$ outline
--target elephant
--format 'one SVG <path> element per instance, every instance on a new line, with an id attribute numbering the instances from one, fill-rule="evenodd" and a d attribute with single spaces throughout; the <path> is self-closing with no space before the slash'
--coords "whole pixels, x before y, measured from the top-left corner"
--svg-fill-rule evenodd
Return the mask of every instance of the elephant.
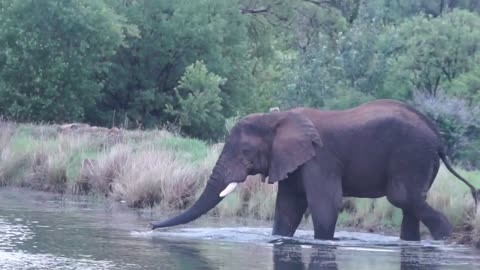
<path id="1" fill-rule="evenodd" d="M 403 215 L 400 231 L 400 239 L 414 241 L 420 241 L 419 222 L 425 224 L 434 239 L 445 239 L 451 235 L 453 227 L 444 214 L 432 208 L 426 201 L 426 196 L 438 172 L 441 159 L 449 171 L 469 187 L 475 200 L 478 190 L 454 170 L 448 160 L 443 140 L 434 124 L 411 105 L 392 99 L 379 99 L 345 110 L 322 110 L 304 107 L 283 111 L 250 114 L 240 119 L 231 131 L 202 193 L 192 206 L 178 215 L 165 221 L 151 221 L 151 229 L 173 226 L 193 221 L 213 208 L 249 175 L 260 174 L 268 178 L 268 184 L 278 183 L 272 235 L 293 237 L 307 208 L 311 215 L 315 239 L 333 239 L 336 224 L 343 197 L 378 198 L 385 196 L 392 205 L 401 209 Z"/>

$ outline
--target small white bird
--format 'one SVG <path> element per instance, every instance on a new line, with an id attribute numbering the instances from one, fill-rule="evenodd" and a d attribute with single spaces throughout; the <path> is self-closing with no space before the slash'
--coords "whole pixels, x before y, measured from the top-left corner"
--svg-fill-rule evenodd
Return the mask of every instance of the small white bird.
<path id="1" fill-rule="evenodd" d="M 269 112 L 280 111 L 279 107 L 272 107 L 274 108 L 270 108 L 269 111 Z"/>

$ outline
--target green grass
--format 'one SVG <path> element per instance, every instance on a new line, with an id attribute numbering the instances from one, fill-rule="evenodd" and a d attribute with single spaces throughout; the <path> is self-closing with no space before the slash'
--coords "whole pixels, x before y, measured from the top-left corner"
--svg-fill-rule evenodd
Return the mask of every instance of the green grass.
<path id="1" fill-rule="evenodd" d="M 201 161 L 207 155 L 209 150 L 207 145 L 205 142 L 195 139 L 184 138 L 182 137 L 170 135 L 171 136 L 165 136 L 160 143 L 160 147 L 166 150 L 176 152 L 179 157 L 184 159 L 188 161 L 195 162 Z"/>
<path id="2" fill-rule="evenodd" d="M 9 146 L 10 149 L 15 152 L 28 152 L 32 147 L 32 138 L 21 134 L 19 134 L 16 132 L 15 136 L 12 140 L 10 145 Z"/>
<path id="3" fill-rule="evenodd" d="M 60 133 L 56 126 L 7 123 L 0 121 L 0 186 L 12 185 L 53 192 L 87 194 L 106 196 L 114 200 L 125 202 L 130 207 L 153 207 L 159 212 L 184 209 L 190 205 L 201 193 L 222 148 L 221 144 L 211 145 L 199 140 L 181 137 L 163 130 L 141 131 L 123 131 L 117 134 L 81 132 Z M 442 166 L 437 177 L 428 195 L 428 202 L 436 209 L 445 214 L 455 227 L 455 238 L 460 242 L 480 244 L 480 215 L 473 212 L 473 201 L 466 186 Z M 220 216 L 239 216 L 267 220 L 273 220 L 277 186 L 262 183 L 260 176 L 251 176 L 209 214 Z M 371 231 L 398 230 L 402 219 L 401 210 L 394 207 L 384 198 L 375 199 L 344 198 L 344 210 L 339 214 L 338 225 L 358 228 Z M 461 174 L 480 188 L 480 171 L 465 171 L 458 169 Z M 427 232 L 424 226 L 421 231 Z"/>

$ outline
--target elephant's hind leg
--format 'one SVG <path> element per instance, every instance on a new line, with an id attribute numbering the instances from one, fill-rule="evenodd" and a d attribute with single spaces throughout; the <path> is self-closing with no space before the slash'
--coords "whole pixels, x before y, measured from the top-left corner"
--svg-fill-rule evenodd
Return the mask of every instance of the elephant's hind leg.
<path id="1" fill-rule="evenodd" d="M 446 217 L 441 213 L 432 208 L 426 201 L 426 197 L 419 186 L 413 185 L 408 183 L 420 183 L 421 180 L 427 182 L 423 179 L 418 179 L 417 176 L 398 176 L 393 178 L 389 185 L 387 192 L 387 198 L 393 205 L 402 209 L 404 214 L 402 222 L 401 235 L 401 239 L 406 240 L 420 240 L 418 220 L 425 224 L 430 231 L 434 239 L 439 240 L 450 236 L 452 230 L 452 226 Z"/>
<path id="2" fill-rule="evenodd" d="M 448 220 L 445 215 L 432 208 L 425 200 L 416 202 L 413 206 L 413 211 L 418 218 L 424 223 L 431 232 L 432 236 L 435 240 L 441 240 L 449 237 L 454 229 Z"/>
<path id="3" fill-rule="evenodd" d="M 421 241 L 419 225 L 419 220 L 412 210 L 403 210 L 403 221 L 402 219 L 400 238 L 407 241 Z M 439 160 L 436 160 L 433 164 L 432 173 L 430 179 L 429 186 L 430 188 L 438 172 L 439 168 Z"/>
<path id="4" fill-rule="evenodd" d="M 297 176 L 296 172 L 284 180 L 279 182 L 275 208 L 274 225 L 272 234 L 275 235 L 286 236 L 290 237 L 293 236 L 301 221 L 302 217 L 306 210 L 307 206 L 306 194 L 298 187 L 300 181 Z"/>

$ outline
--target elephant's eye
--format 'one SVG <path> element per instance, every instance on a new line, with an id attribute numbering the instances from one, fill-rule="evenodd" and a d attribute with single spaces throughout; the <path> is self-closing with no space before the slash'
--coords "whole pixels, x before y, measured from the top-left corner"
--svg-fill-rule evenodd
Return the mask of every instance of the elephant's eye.
<path id="1" fill-rule="evenodd" d="M 246 166 L 244 167 L 251 168 L 252 166 L 252 162 L 254 158 L 253 155 L 254 154 L 252 149 L 245 149 L 241 150 L 241 158 L 240 156 L 241 162 Z"/>
<path id="2" fill-rule="evenodd" d="M 248 156 L 252 155 L 253 152 L 252 149 L 242 149 L 241 152 L 244 156 Z"/>

